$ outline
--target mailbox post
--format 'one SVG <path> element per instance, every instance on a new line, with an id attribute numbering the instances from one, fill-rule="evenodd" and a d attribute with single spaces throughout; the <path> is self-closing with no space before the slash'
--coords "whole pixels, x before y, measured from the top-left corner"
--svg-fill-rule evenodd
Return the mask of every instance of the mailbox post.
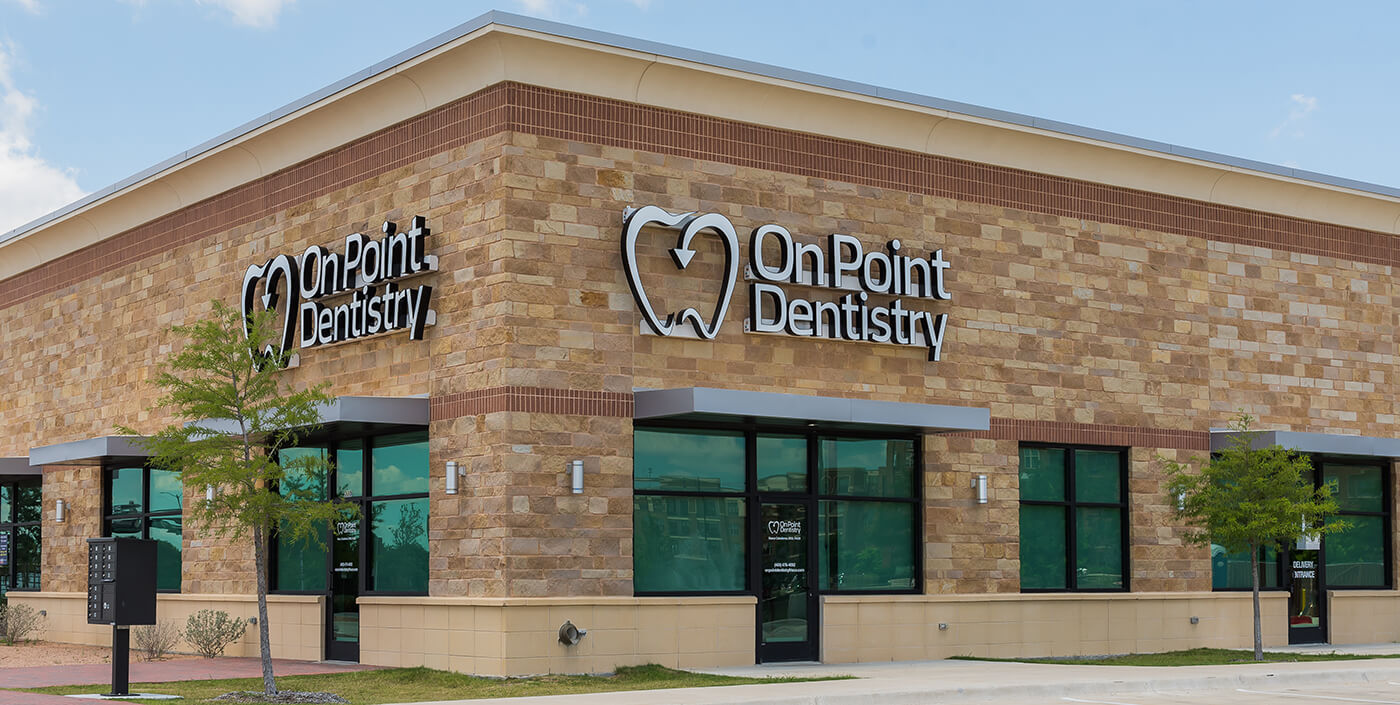
<path id="1" fill-rule="evenodd" d="M 129 626 L 134 625 L 150 625 L 156 623 L 156 597 L 155 574 L 156 541 L 126 538 L 90 538 L 88 574 L 88 624 L 109 624 L 113 627 L 112 646 L 112 690 L 108 696 L 129 696 Z"/>

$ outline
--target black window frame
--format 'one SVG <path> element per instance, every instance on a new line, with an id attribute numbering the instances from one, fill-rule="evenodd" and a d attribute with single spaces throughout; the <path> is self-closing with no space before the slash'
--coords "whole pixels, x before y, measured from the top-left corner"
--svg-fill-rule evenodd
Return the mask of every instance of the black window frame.
<path id="1" fill-rule="evenodd" d="M 428 489 L 420 493 L 404 493 L 388 495 L 373 495 L 373 451 L 376 439 L 392 436 L 421 433 L 424 443 L 429 440 L 428 431 L 409 428 L 397 428 L 383 432 L 301 439 L 298 448 L 325 448 L 332 467 L 328 473 L 324 492 L 335 504 L 357 504 L 360 511 L 359 568 L 359 595 L 364 596 L 427 596 L 431 573 L 431 566 L 424 591 L 389 591 L 372 589 L 373 580 L 371 568 L 373 538 L 368 506 L 374 502 L 398 500 L 429 499 L 431 487 L 431 460 L 428 469 Z M 338 469 L 335 464 L 335 459 L 342 444 L 360 443 L 362 479 L 359 496 L 341 497 L 333 491 L 338 485 Z M 326 588 L 317 590 L 290 590 L 270 587 L 269 594 L 298 595 L 325 595 L 332 591 L 333 536 L 328 526 L 321 541 L 326 548 Z M 269 586 L 278 586 L 279 578 L 278 571 L 279 533 L 274 528 L 269 539 Z M 429 501 L 429 515 L 424 518 L 430 525 L 431 505 Z M 275 486 L 269 491 L 279 491 Z"/>
<path id="2" fill-rule="evenodd" d="M 147 458 L 113 458 L 102 462 L 102 535 L 109 538 L 112 534 L 111 524 L 113 519 L 130 520 L 139 520 L 141 528 L 141 539 L 150 539 L 151 520 L 172 517 L 180 517 L 181 522 L 180 571 L 181 579 L 179 588 L 157 588 L 157 593 L 170 594 L 178 594 L 182 592 L 183 584 L 183 576 L 185 525 L 183 514 L 185 498 L 185 487 L 181 480 L 181 489 L 180 508 L 173 510 L 149 511 L 152 471 L 153 467 Z M 113 514 L 112 491 L 113 472 L 118 469 L 139 468 L 143 469 L 141 494 L 143 511 L 135 513 Z"/>
<path id="3" fill-rule="evenodd" d="M 808 425 L 798 426 L 764 423 L 749 419 L 732 422 L 701 420 L 651 419 L 634 423 L 634 430 L 675 430 L 743 432 L 745 440 L 745 490 L 735 492 L 636 489 L 634 472 L 631 485 L 633 496 L 743 498 L 745 507 L 744 568 L 744 588 L 736 590 L 654 591 L 633 590 L 637 597 L 722 596 L 752 596 L 762 592 L 760 556 L 753 539 L 759 532 L 761 519 L 759 509 L 764 502 L 807 504 L 811 526 L 820 527 L 820 502 L 830 500 L 904 503 L 914 505 L 911 544 L 913 563 L 913 585 L 907 589 L 871 590 L 837 590 L 821 588 L 818 548 L 820 541 L 815 534 L 810 542 L 809 551 L 813 573 L 817 578 L 812 587 L 817 595 L 893 595 L 922 594 L 925 582 L 923 549 L 925 528 L 923 442 L 922 434 L 912 429 L 893 429 L 881 431 Z M 909 440 L 913 442 L 912 496 L 908 498 L 876 497 L 822 493 L 820 478 L 820 441 L 824 438 L 875 440 Z M 807 443 L 807 489 L 799 492 L 759 490 L 757 480 L 757 437 L 761 435 L 804 437 Z"/>
<path id="4" fill-rule="evenodd" d="M 9 489 L 11 499 L 9 516 L 0 516 L 0 533 L 8 533 L 8 564 L 0 567 L 0 596 L 10 592 L 37 592 L 42 590 L 42 574 L 43 560 L 42 537 L 43 504 L 42 493 L 42 477 L 10 477 L 0 479 L 0 487 L 5 487 Z M 32 527 L 40 530 L 38 583 L 33 587 L 16 587 L 16 577 L 18 570 L 16 529 Z M 20 485 L 32 485 L 39 487 L 38 518 L 32 521 L 19 521 L 19 511 L 18 492 Z"/>
<path id="5" fill-rule="evenodd" d="M 1018 479 L 1021 448 L 1059 449 L 1066 452 L 1064 500 L 1028 500 L 1019 496 L 1019 481 L 1018 486 L 1018 561 L 1023 527 L 1019 526 L 1020 506 L 1058 506 L 1066 509 L 1066 579 L 1064 588 L 1027 588 L 1021 583 L 1020 593 L 1131 593 L 1131 557 L 1130 544 L 1131 516 L 1129 475 L 1131 447 L 1022 441 L 1018 443 Z M 1120 541 L 1122 576 L 1122 586 L 1115 588 L 1081 588 L 1077 586 L 1077 511 L 1079 507 L 1094 508 L 1116 508 L 1120 510 Z M 1077 450 L 1117 452 L 1119 456 L 1119 476 L 1120 498 L 1118 503 L 1095 502 L 1083 502 L 1076 499 L 1075 472 L 1075 454 Z M 1023 574 L 1018 566 L 1018 585 Z"/>
<path id="6" fill-rule="evenodd" d="M 1385 580 L 1383 585 L 1369 586 L 1335 585 L 1326 574 L 1327 535 L 1323 533 L 1319 558 L 1325 581 L 1325 590 L 1394 590 L 1395 584 L 1393 554 L 1394 550 L 1394 534 L 1392 465 L 1384 458 L 1361 456 L 1342 456 L 1319 454 L 1311 454 L 1315 488 L 1320 488 L 1325 481 L 1324 467 L 1328 464 L 1377 467 L 1381 472 L 1382 499 L 1380 512 L 1347 511 L 1339 509 L 1335 517 L 1341 519 L 1351 516 L 1382 517 L 1383 521 L 1383 573 Z"/>

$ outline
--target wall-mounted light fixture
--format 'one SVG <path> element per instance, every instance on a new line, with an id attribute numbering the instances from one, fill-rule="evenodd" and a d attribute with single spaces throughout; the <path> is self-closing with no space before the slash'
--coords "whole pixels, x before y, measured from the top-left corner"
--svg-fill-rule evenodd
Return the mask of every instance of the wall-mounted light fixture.
<path id="1" fill-rule="evenodd" d="M 977 501 L 980 505 L 988 503 L 988 497 L 987 474 L 977 474 L 972 479 L 971 486 L 977 490 Z"/>
<path id="2" fill-rule="evenodd" d="M 1186 503 L 1186 491 L 1180 491 L 1177 495 L 1177 511 L 1184 511 Z"/>
<path id="3" fill-rule="evenodd" d="M 583 481 L 583 472 L 584 464 L 582 460 L 574 460 L 569 463 L 569 470 L 572 476 L 572 493 L 577 494 L 583 493 L 584 484 Z"/>
<path id="4" fill-rule="evenodd" d="M 458 494 L 458 479 L 465 476 L 465 467 L 460 465 L 455 461 L 446 461 L 445 490 L 446 494 L 453 495 Z"/>
<path id="5" fill-rule="evenodd" d="M 205 498 L 206 502 L 213 502 L 215 495 L 215 487 L 211 484 L 207 484 L 205 490 Z"/>
<path id="6" fill-rule="evenodd" d="M 57 499 L 55 502 L 55 523 L 66 523 L 67 517 L 67 502 L 62 499 Z"/>

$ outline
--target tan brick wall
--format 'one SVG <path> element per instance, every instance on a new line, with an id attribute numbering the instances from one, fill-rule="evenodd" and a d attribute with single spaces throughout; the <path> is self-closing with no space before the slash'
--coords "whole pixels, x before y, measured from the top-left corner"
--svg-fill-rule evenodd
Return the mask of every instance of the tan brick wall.
<path id="1" fill-rule="evenodd" d="M 44 469 L 42 490 L 43 504 L 41 535 L 41 583 L 43 591 L 72 592 L 86 592 L 88 550 L 86 538 L 102 536 L 102 503 L 101 470 L 95 467 L 67 466 L 49 466 Z M 55 505 L 60 498 L 68 504 L 66 521 L 61 524 L 56 522 Z"/>

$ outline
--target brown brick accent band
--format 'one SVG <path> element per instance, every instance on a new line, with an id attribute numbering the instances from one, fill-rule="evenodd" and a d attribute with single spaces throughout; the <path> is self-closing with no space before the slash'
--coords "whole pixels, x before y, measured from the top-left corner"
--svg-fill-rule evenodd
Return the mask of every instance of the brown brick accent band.
<path id="1" fill-rule="evenodd" d="M 1400 243 L 1392 235 L 1123 188 L 808 134 L 515 83 L 501 83 L 288 168 L 157 219 L 65 257 L 0 282 L 1 309 L 261 217 L 437 153 L 506 130 L 755 167 L 1043 213 L 1201 237 L 1212 240 L 1388 265 L 1400 265 Z"/>
<path id="2" fill-rule="evenodd" d="M 632 418 L 634 411 L 634 399 L 631 393 L 527 387 L 502 386 L 435 397 L 430 400 L 430 421 L 443 421 L 471 415 L 509 411 Z"/>
<path id="3" fill-rule="evenodd" d="M 1017 441 L 1153 448 L 1165 448 L 1208 452 L 1210 448 L 1210 434 L 1206 431 L 1180 430 L 1112 425 L 992 418 L 990 431 L 954 435 Z"/>

